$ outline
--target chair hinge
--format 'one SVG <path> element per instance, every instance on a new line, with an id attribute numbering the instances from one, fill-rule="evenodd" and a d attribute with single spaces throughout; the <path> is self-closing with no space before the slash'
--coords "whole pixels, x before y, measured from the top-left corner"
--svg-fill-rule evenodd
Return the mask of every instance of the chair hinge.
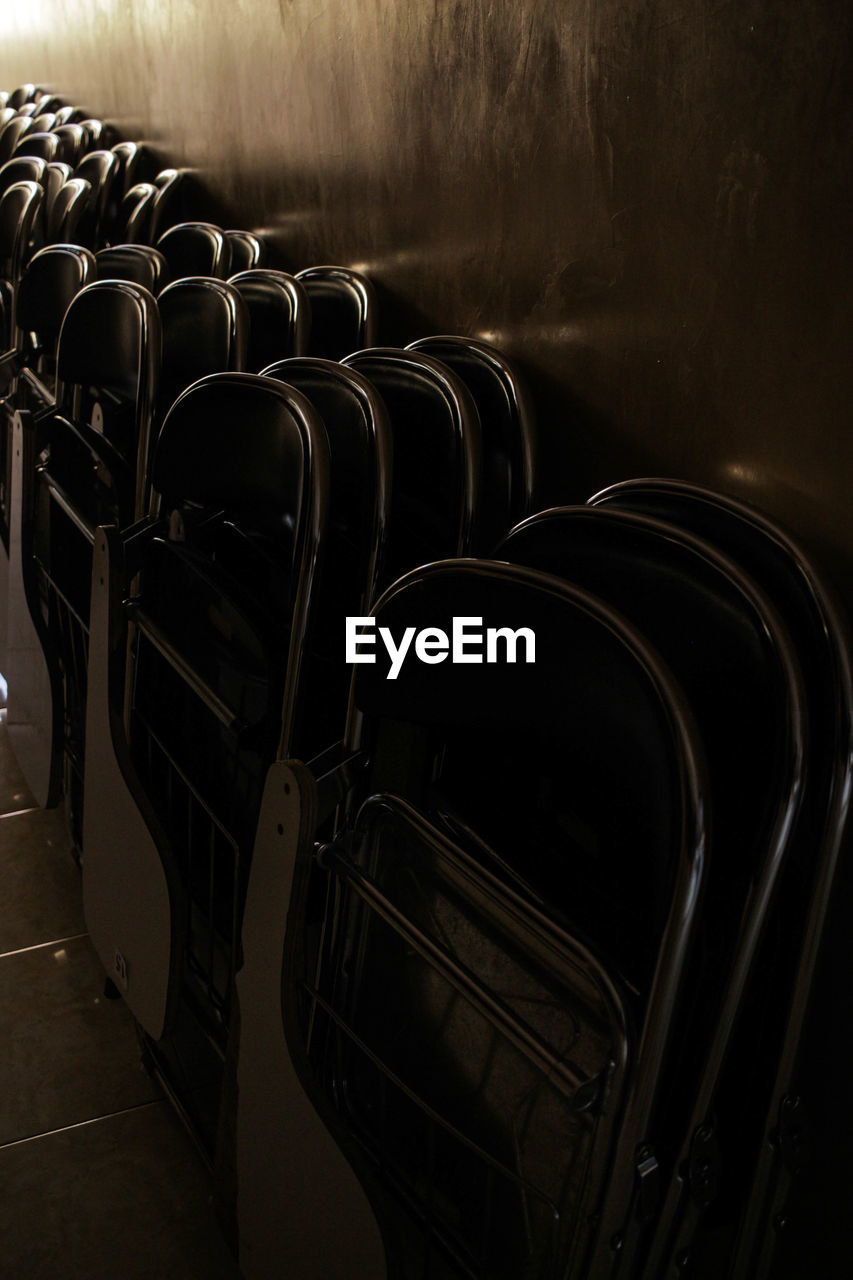
<path id="1" fill-rule="evenodd" d="M 656 1212 L 660 1197 L 660 1166 L 651 1146 L 645 1145 L 638 1150 L 635 1162 L 636 1188 L 636 1219 L 642 1224 L 651 1221 Z"/>
<path id="2" fill-rule="evenodd" d="M 687 1179 L 690 1193 L 695 1203 L 701 1207 L 708 1205 L 715 1199 L 718 1193 L 721 1174 L 721 1156 L 716 1132 L 711 1125 L 706 1124 L 699 1127 L 695 1132 L 692 1140 L 688 1162 Z"/>
<path id="3" fill-rule="evenodd" d="M 794 1174 L 810 1163 L 813 1133 L 801 1098 L 797 1095 L 785 1095 L 780 1104 L 778 1122 L 774 1136 L 774 1143 L 786 1167 Z"/>

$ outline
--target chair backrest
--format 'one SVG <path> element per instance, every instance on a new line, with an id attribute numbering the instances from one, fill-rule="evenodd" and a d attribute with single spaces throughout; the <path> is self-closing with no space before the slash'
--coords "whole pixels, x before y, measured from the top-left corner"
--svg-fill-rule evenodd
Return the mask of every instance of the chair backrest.
<path id="1" fill-rule="evenodd" d="M 57 108 L 57 124 L 79 123 L 85 116 L 85 111 L 68 103 Z"/>
<path id="2" fill-rule="evenodd" d="M 115 236 L 120 242 L 133 243 L 149 243 L 151 212 L 157 191 L 152 183 L 138 182 L 131 186 L 123 197 L 117 214 Z"/>
<path id="3" fill-rule="evenodd" d="M 793 850 L 795 856 L 777 908 L 777 931 L 785 942 L 785 955 L 771 957 L 775 981 L 784 991 L 782 1024 L 775 1023 L 775 1035 L 762 1023 L 771 1084 L 763 1107 L 752 1105 L 749 1158 L 740 1159 L 745 1175 L 740 1185 L 741 1229 L 732 1274 L 740 1279 L 765 1275 L 778 1241 L 772 1220 L 787 1207 L 793 1190 L 804 1182 L 796 1139 L 803 1112 L 812 1118 L 821 1110 L 826 1056 L 819 1046 L 820 1082 L 807 1079 L 802 1066 L 805 1055 L 804 1022 L 814 992 L 819 952 L 844 850 L 849 843 L 851 778 L 853 755 L 853 683 L 847 627 L 819 571 L 788 533 L 767 516 L 740 500 L 686 482 L 650 478 L 628 481 L 608 488 L 590 500 L 598 509 L 635 511 L 680 525 L 717 546 L 760 581 L 789 628 L 804 675 L 810 731 L 805 793 Z M 799 1107 L 785 1109 L 788 1097 L 801 1099 Z M 834 993 L 816 996 L 828 1003 L 836 998 Z M 828 1132 L 832 1122 L 827 1115 L 824 1120 Z"/>
<path id="4" fill-rule="evenodd" d="M 79 122 L 85 136 L 83 149 L 84 154 L 94 149 L 110 149 L 116 139 L 115 128 L 95 118 L 87 117 Z"/>
<path id="5" fill-rule="evenodd" d="M 308 294 L 312 310 L 312 327 L 309 354 L 334 359 L 340 359 L 353 352 L 373 345 L 377 335 L 377 305 L 374 290 L 369 280 L 360 273 L 347 268 L 335 266 L 316 266 L 299 271 L 296 276 Z"/>
<path id="6" fill-rule="evenodd" d="M 167 263 L 160 252 L 151 246 L 140 244 L 119 244 L 99 250 L 96 254 L 97 275 L 99 279 L 117 279 L 131 281 L 142 286 L 156 296 L 164 286 L 168 279 Z"/>
<path id="7" fill-rule="evenodd" d="M 516 566 L 470 560 L 428 565 L 395 584 L 373 608 L 374 621 L 397 640 L 407 632 L 453 635 L 455 618 L 475 615 L 485 628 L 533 631 L 536 662 L 463 664 L 406 661 L 392 681 L 386 654 L 356 668 L 352 693 L 370 763 L 358 794 L 366 798 L 321 857 L 340 930 L 318 957 L 305 913 L 307 880 L 291 901 L 284 959 L 283 1010 L 288 1044 L 307 1043 L 302 1076 L 321 1114 L 347 1152 L 370 1151 L 370 1161 L 353 1161 L 386 1232 L 390 1275 L 410 1248 L 427 1276 L 582 1275 L 581 1260 L 601 1227 L 598 1214 L 613 1177 L 613 1148 L 630 1149 L 632 1166 L 655 1099 L 698 917 L 698 892 L 704 875 L 706 786 L 699 742 L 683 694 L 637 630 L 587 591 Z M 609 906 L 643 942 L 641 957 L 627 972 L 618 966 L 619 936 Z M 606 1077 L 613 1090 L 604 1108 L 594 1101 Z"/>
<path id="8" fill-rule="evenodd" d="M 45 163 L 49 163 L 57 157 L 61 145 L 60 141 L 53 132 L 38 132 L 33 128 L 25 133 L 16 144 L 13 153 L 13 157 L 26 156 L 34 156 L 42 159 Z"/>
<path id="9" fill-rule="evenodd" d="M 231 276 L 229 281 L 240 293 L 246 305 L 249 319 L 249 333 L 247 357 L 247 368 L 254 372 L 261 372 L 268 366 L 288 357 L 305 354 L 310 326 L 310 305 L 305 290 L 293 276 L 276 270 L 259 268 L 247 270 Z"/>
<path id="10" fill-rule="evenodd" d="M 13 183 L 23 181 L 33 181 L 42 186 L 47 167 L 44 161 L 36 157 L 22 156 L 8 160 L 0 168 L 0 195 L 8 189 Z"/>
<path id="11" fill-rule="evenodd" d="M 184 222 L 173 225 L 159 237 L 155 245 L 167 261 L 171 279 L 175 280 L 193 276 L 202 276 L 224 279 L 228 277 L 230 271 L 231 249 L 228 237 L 220 228 L 210 223 L 196 222 Z"/>
<path id="12" fill-rule="evenodd" d="M 55 368 L 56 349 L 63 320 L 69 305 L 78 292 L 95 277 L 95 259 L 89 251 L 79 246 L 60 244 L 45 247 L 33 255 L 22 275 L 18 290 L 16 316 L 19 333 L 19 348 L 26 363 L 52 376 Z"/>
<path id="13" fill-rule="evenodd" d="M 106 453 L 108 479 L 103 502 L 113 508 L 113 520 L 96 520 L 124 525 L 141 516 L 147 508 L 147 467 L 154 402 L 158 382 L 161 348 L 160 320 L 155 299 L 143 288 L 129 282 L 98 281 L 86 286 L 72 300 L 62 325 L 57 354 L 57 413 L 71 422 L 96 454 Z"/>
<path id="14" fill-rule="evenodd" d="M 119 194 L 122 199 L 134 184 L 141 181 L 150 181 L 154 174 L 154 165 L 150 154 L 143 144 L 130 141 L 119 141 L 111 149 L 119 162 Z"/>
<path id="15" fill-rule="evenodd" d="M 37 96 L 37 106 L 40 113 L 45 112 L 56 114 L 64 105 L 62 99 L 56 95 L 47 93 L 42 93 Z"/>
<path id="16" fill-rule="evenodd" d="M 4 349 L 8 346 L 15 332 L 15 296 L 19 279 L 27 258 L 43 196 L 42 188 L 37 182 L 26 181 L 14 183 L 0 197 L 0 299 L 2 303 L 5 331 L 3 335 Z"/>
<path id="17" fill-rule="evenodd" d="M 86 150 L 87 134 L 81 125 L 76 123 L 67 123 L 56 126 L 53 131 L 54 136 L 59 140 L 59 147 L 56 158 L 69 165 L 73 168 L 79 162 Z"/>
<path id="18" fill-rule="evenodd" d="M 309 650 L 305 658 L 290 740 L 281 744 L 280 754 L 307 760 L 344 737 L 349 676 L 346 665 L 340 662 L 340 618 L 366 615 L 381 580 L 391 493 L 392 453 L 391 429 L 384 403 L 373 385 L 362 375 L 337 363 L 312 357 L 298 357 L 279 361 L 262 374 L 283 381 L 303 394 L 317 411 L 325 427 L 329 448 L 329 515 Z"/>
<path id="19" fill-rule="evenodd" d="M 499 547 L 498 556 L 561 575 L 595 591 L 641 628 L 673 670 L 691 703 L 707 754 L 715 842 L 704 908 L 705 929 L 715 940 L 715 960 L 696 968 L 672 1066 L 665 1113 L 657 1119 L 656 1147 L 682 1150 L 677 1163 L 688 1160 L 694 1133 L 717 1117 L 721 1134 L 737 1144 L 742 1130 L 738 1113 L 744 1088 L 740 1071 L 733 1096 L 721 1067 L 730 1054 L 734 1033 L 759 974 L 759 947 L 781 879 L 792 856 L 792 837 L 803 800 L 807 711 L 802 676 L 788 632 L 769 600 L 742 569 L 707 543 L 673 525 L 630 512 L 582 507 L 556 509 L 533 517 L 519 525 Z M 663 1240 L 672 1229 L 673 1212 L 668 1198 L 657 1236 Z M 612 1230 L 625 1232 L 627 1257 L 636 1243 L 630 1228 L 615 1222 Z M 778 996 L 771 986 L 765 999 Z"/>
<path id="20" fill-rule="evenodd" d="M 90 183 L 84 179 L 72 177 L 62 184 L 47 211 L 45 231 L 45 238 L 48 243 L 79 243 L 88 246 L 92 241 L 95 196 Z"/>
<path id="21" fill-rule="evenodd" d="M 262 240 L 252 232 L 236 229 L 230 229 L 225 232 L 231 247 L 231 273 L 235 274 L 248 270 L 263 267 L 265 254 L 265 246 Z"/>
<path id="22" fill-rule="evenodd" d="M 283 736 L 290 741 L 300 681 L 316 612 L 316 571 L 328 518 L 328 446 L 322 422 L 310 402 L 290 385 L 248 374 L 224 373 L 202 378 L 175 401 L 160 431 L 152 463 L 152 482 L 158 514 L 172 529 L 175 511 L 186 513 L 177 545 L 152 544 L 143 573 L 142 605 L 214 690 L 217 699 L 232 707 L 233 721 L 246 721 L 253 730 L 251 741 L 211 737 L 195 761 L 176 762 L 185 776 L 194 776 L 206 802 L 241 843 L 251 840 L 263 776 Z M 245 669 L 248 652 L 256 676 L 247 682 L 237 672 Z M 175 699 L 188 696 L 185 681 L 174 685 Z M 236 619 L 224 634 L 217 616 Z M 211 609 L 198 612 L 198 598 L 210 599 Z M 232 794 L 226 794 L 226 778 L 233 777 Z M 203 709 L 187 708 L 188 719 Z M 214 513 L 212 526 L 204 519 Z"/>
<path id="23" fill-rule="evenodd" d="M 192 220 L 194 198 L 196 194 L 191 172 L 185 169 L 167 168 L 159 172 L 152 181 L 156 190 L 152 203 L 148 233 L 150 242 L 156 244 L 162 234 L 169 228 L 178 223 Z"/>
<path id="24" fill-rule="evenodd" d="M 388 411 L 392 429 L 394 459 L 392 497 L 384 572 L 384 585 L 414 566 L 450 556 L 469 554 L 475 532 L 481 485 L 480 426 L 476 408 L 464 384 L 445 366 L 428 355 L 388 348 L 374 348 L 349 355 L 342 363 L 367 377 L 379 391 Z"/>
<path id="25" fill-rule="evenodd" d="M 243 371 L 245 363 L 247 320 L 245 306 L 239 292 L 226 282 L 206 277 L 188 277 L 169 284 L 158 296 L 162 327 L 163 353 L 158 400 L 158 414 L 162 418 L 177 398 L 193 381 L 215 372 Z"/>
<path id="26" fill-rule="evenodd" d="M 487 555 L 512 526 L 532 512 L 536 466 L 536 434 L 534 413 L 528 392 L 519 373 L 501 352 L 493 346 L 470 338 L 455 336 L 434 336 L 413 342 L 408 349 L 429 354 L 446 364 L 465 384 L 477 405 L 482 431 L 483 465 L 483 488 L 477 546 Z"/>
<path id="27" fill-rule="evenodd" d="M 9 107 L 18 110 L 34 99 L 36 92 L 36 87 L 30 83 L 25 83 L 12 91 L 9 97 L 8 102 Z"/>
<path id="28" fill-rule="evenodd" d="M 11 158 L 19 141 L 33 128 L 32 118 L 16 115 L 0 129 L 0 164 Z"/>
<path id="29" fill-rule="evenodd" d="M 94 246 L 99 246 L 109 224 L 110 213 L 114 203 L 114 187 L 119 177 L 120 163 L 112 151 L 101 149 L 89 151 L 78 164 L 74 172 L 74 177 L 88 181 L 92 187 L 94 199 L 92 241 Z"/>
<path id="30" fill-rule="evenodd" d="M 33 128 L 34 132 L 48 132 L 53 128 L 56 123 L 56 116 L 54 112 L 50 111 L 43 111 L 39 103 L 39 114 L 33 117 Z"/>

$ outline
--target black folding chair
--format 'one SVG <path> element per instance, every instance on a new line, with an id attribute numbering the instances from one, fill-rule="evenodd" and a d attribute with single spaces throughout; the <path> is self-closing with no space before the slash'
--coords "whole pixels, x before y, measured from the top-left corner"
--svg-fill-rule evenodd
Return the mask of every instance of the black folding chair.
<path id="1" fill-rule="evenodd" d="M 47 166 L 45 162 L 35 157 L 26 156 L 13 158 L 0 167 L 0 196 L 15 182 L 26 181 L 32 181 L 42 185 L 44 181 Z"/>
<path id="2" fill-rule="evenodd" d="M 57 158 L 61 145 L 60 140 L 53 132 L 38 132 L 35 128 L 35 121 L 33 127 L 24 134 L 15 145 L 12 155 L 13 158 L 27 156 L 40 158 L 47 164 Z"/>
<path id="3" fill-rule="evenodd" d="M 74 172 L 74 177 L 88 181 L 92 187 L 93 195 L 92 225 L 90 231 L 90 242 L 93 248 L 99 247 L 106 239 L 111 221 L 111 214 L 115 205 L 114 190 L 120 174 L 120 164 L 118 158 L 109 150 L 99 149 L 89 151 L 78 164 Z"/>
<path id="4" fill-rule="evenodd" d="M 150 223 L 152 206 L 158 190 L 152 183 L 137 182 L 130 187 L 123 197 L 117 213 L 115 239 L 122 243 L 148 243 L 150 239 Z"/>
<path id="5" fill-rule="evenodd" d="M 328 524 L 322 550 L 322 565 L 315 590 L 314 615 L 298 686 L 293 689 L 278 746 L 279 755 L 296 755 L 309 761 L 343 740 L 347 712 L 348 674 L 346 664 L 341 662 L 340 639 L 341 618 L 365 615 L 383 580 L 392 482 L 393 437 L 384 402 L 370 381 L 352 369 L 315 357 L 296 357 L 278 362 L 264 370 L 264 376 L 283 381 L 304 395 L 320 415 L 328 438 L 330 464 Z"/>
<path id="6" fill-rule="evenodd" d="M 800 669 L 788 633 L 770 602 L 745 572 L 709 544 L 670 524 L 628 512 L 580 507 L 556 509 L 533 517 L 518 526 L 498 548 L 498 556 L 561 575 L 601 595 L 641 628 L 668 664 L 690 700 L 708 760 L 713 844 L 703 915 L 702 951 L 693 960 L 688 998 L 676 1021 L 677 1048 L 666 1070 L 667 1090 L 645 1140 L 660 1166 L 659 1177 L 666 1190 L 652 1240 L 648 1221 L 634 1212 L 635 1187 L 627 1185 L 608 1211 L 605 1238 L 619 1236 L 620 1250 L 598 1255 L 593 1273 L 677 1275 L 676 1256 L 686 1262 L 687 1250 L 668 1248 L 679 1193 L 698 1217 L 714 1198 L 721 1180 L 719 1151 L 739 1163 L 741 1131 L 739 1098 L 729 1090 L 725 1066 L 732 1061 L 737 1028 L 745 1018 L 758 1022 L 753 1002 L 760 950 L 780 881 L 792 854 L 791 833 L 802 806 L 807 711 Z M 742 1060 L 737 1075 L 744 1090 Z M 647 1249 L 643 1271 L 637 1270 Z"/>
<path id="7" fill-rule="evenodd" d="M 157 422 L 159 427 L 172 404 L 191 383 L 211 373 L 244 370 L 248 327 L 245 307 L 239 293 L 226 282 L 206 277 L 188 277 L 174 282 L 161 291 L 158 301 L 162 325 L 163 353 L 157 402 Z"/>
<path id="8" fill-rule="evenodd" d="M 156 296 L 168 281 L 168 271 L 165 259 L 161 253 L 153 247 L 142 244 L 118 244 L 100 250 L 95 254 L 98 278 L 127 280 L 140 285 Z"/>
<path id="9" fill-rule="evenodd" d="M 56 411 L 36 424 L 39 465 L 35 498 L 22 493 L 22 508 L 35 510 L 32 565 L 24 565 L 23 578 L 34 575 L 38 590 L 26 592 L 31 608 L 34 598 L 46 601 L 51 639 L 62 671 L 64 743 L 55 741 L 50 723 L 31 727 L 37 739 L 49 745 L 52 759 L 64 756 L 66 802 L 73 841 L 80 843 L 89 608 L 93 538 L 98 524 L 109 523 L 124 529 L 144 514 L 147 489 L 145 472 L 160 356 L 160 328 L 156 302 L 146 291 L 126 282 L 103 281 L 90 284 L 76 295 L 66 311 L 57 348 Z M 58 766 L 39 769 L 40 776 Z"/>
<path id="10" fill-rule="evenodd" d="M 0 164 L 4 163 L 12 157 L 19 142 L 33 127 L 33 122 L 31 118 L 25 116 L 15 115 L 0 129 Z"/>
<path id="11" fill-rule="evenodd" d="M 8 102 L 9 107 L 19 110 L 27 104 L 35 99 L 37 90 L 33 84 L 29 83 L 25 83 L 12 91 L 9 97 Z"/>
<path id="12" fill-rule="evenodd" d="M 409 345 L 408 350 L 425 353 L 441 361 L 465 383 L 477 406 L 483 435 L 483 482 L 481 506 L 479 551 L 487 555 L 512 526 L 532 512 L 535 477 L 536 437 L 534 414 L 526 388 L 519 374 L 501 352 L 489 344 L 459 336 L 438 336 L 421 339 Z"/>
<path id="13" fill-rule="evenodd" d="M 463 383 L 445 365 L 424 354 L 388 348 L 374 348 L 349 355 L 342 363 L 367 377 L 379 391 L 388 411 L 392 429 L 394 456 L 392 497 L 382 586 L 415 566 L 437 559 L 470 553 L 476 537 L 482 474 L 480 424 L 475 404 Z"/>
<path id="14" fill-rule="evenodd" d="M 95 259 L 89 251 L 77 245 L 58 244 L 45 247 L 33 255 L 23 272 L 18 287 L 16 313 L 16 338 L 14 350 L 4 361 L 11 359 L 13 382 L 10 392 L 11 405 L 18 409 L 25 408 L 37 412 L 53 405 L 58 340 L 65 313 L 73 298 L 95 276 Z"/>
<path id="15" fill-rule="evenodd" d="M 741 1120 L 744 1154 L 726 1171 L 726 1183 L 733 1183 L 734 1206 L 728 1218 L 729 1236 L 738 1229 L 737 1249 L 730 1251 L 729 1273 L 738 1280 L 755 1280 L 766 1275 L 784 1248 L 785 1235 L 778 1230 L 779 1223 L 797 1217 L 798 1199 L 809 1177 L 810 1129 L 819 1115 L 826 1133 L 832 1132 L 833 1118 L 825 1113 L 823 1086 L 807 1075 L 804 1063 L 814 1037 L 806 1034 L 825 925 L 849 836 L 853 715 L 848 632 L 828 588 L 802 548 L 775 522 L 742 501 L 691 484 L 670 480 L 642 479 L 613 486 L 591 500 L 597 507 L 641 512 L 684 526 L 720 548 L 759 580 L 789 628 L 804 675 L 810 731 L 803 803 L 776 913 L 775 933 L 781 941 L 766 947 L 765 967 L 771 966 L 776 1019 L 760 1047 L 748 1042 L 747 1053 L 765 1069 L 757 1079 L 762 1092 L 748 1094 L 750 1114 Z M 682 1207 L 674 1247 L 701 1250 L 704 1240 L 695 1216 Z M 743 1090 L 742 1067 L 735 1063 L 733 1089 Z M 837 1096 L 828 1086 L 826 1096 Z"/>
<path id="16" fill-rule="evenodd" d="M 117 952 L 126 962 L 125 998 L 155 1046 L 172 1028 L 180 995 L 183 1005 L 180 1031 L 190 1010 L 218 1045 L 224 1043 L 234 966 L 239 962 L 236 937 L 259 789 L 282 732 L 282 707 L 299 675 L 313 606 L 314 578 L 328 507 L 328 455 L 324 426 L 307 400 L 289 386 L 251 374 L 218 374 L 199 381 L 177 400 L 164 422 L 153 460 L 154 514 L 148 524 L 123 539 L 105 529 L 96 536 L 92 646 L 86 782 L 84 896 L 88 928 L 106 967 L 112 971 Z M 140 926 L 139 904 L 127 884 L 138 885 L 161 923 L 158 941 Z M 157 887 L 166 877 L 179 886 L 165 921 Z M 135 632 L 133 673 L 123 671 L 127 623 Z M 120 727 L 125 687 L 130 690 L 129 736 Z M 179 1078 L 171 1086 L 193 1108 Z"/>
<path id="17" fill-rule="evenodd" d="M 242 230 L 230 229 L 225 232 L 231 247 L 231 273 L 235 274 L 264 266 L 265 246 L 262 240 L 253 233 Z"/>
<path id="18" fill-rule="evenodd" d="M 225 280 L 230 272 L 231 250 L 229 238 L 219 227 L 203 222 L 182 222 L 169 227 L 155 243 L 167 262 L 171 279 L 175 280 L 191 276 L 206 276 Z"/>
<path id="19" fill-rule="evenodd" d="M 0 198 L 0 334 L 4 351 L 11 345 L 16 326 L 15 303 L 18 282 L 28 257 L 43 196 L 42 188 L 35 181 L 13 183 Z"/>
<path id="20" fill-rule="evenodd" d="M 95 195 L 90 183 L 84 179 L 71 177 L 61 185 L 50 203 L 45 202 L 44 234 L 47 244 L 64 243 L 76 243 L 89 247 L 93 240 L 93 223 L 95 211 Z"/>
<path id="21" fill-rule="evenodd" d="M 377 304 L 373 288 L 368 279 L 361 274 L 350 269 L 336 266 L 318 266 L 300 270 L 296 276 L 308 295 L 311 306 L 312 323 L 309 354 L 337 360 L 362 348 L 371 347 L 377 339 Z"/>
<path id="22" fill-rule="evenodd" d="M 28 451 L 26 484 L 24 480 L 20 418 L 22 411 L 32 414 L 44 413 L 53 407 L 57 342 L 64 314 L 73 297 L 93 275 L 94 262 L 87 250 L 73 246 L 53 246 L 35 254 L 23 272 L 17 295 L 15 345 L 0 361 L 5 391 L 0 421 L 0 555 L 6 558 L 4 581 L 7 587 L 0 600 L 0 668 L 8 677 L 11 669 L 14 676 L 8 697 L 7 730 L 13 749 L 24 757 L 33 754 L 25 738 L 33 717 L 31 710 L 34 680 L 43 660 L 27 646 L 27 638 L 32 639 L 24 588 L 22 547 L 33 520 L 31 505 L 34 465 L 32 450 Z M 9 614 L 14 615 L 12 631 L 13 651 L 10 668 L 7 640 Z M 39 800 L 46 800 L 50 792 L 37 782 L 33 792 Z M 15 432 L 19 433 L 16 462 Z M 19 683 L 23 668 L 24 685 Z"/>
<path id="23" fill-rule="evenodd" d="M 291 356 L 303 355 L 307 348 L 311 322 L 311 311 L 306 292 L 294 277 L 284 272 L 260 268 L 240 272 L 231 276 L 229 281 L 240 293 L 246 305 L 249 321 L 249 336 L 247 356 L 247 370 L 261 373 L 267 366 Z"/>
<path id="24" fill-rule="evenodd" d="M 148 242 L 156 244 L 162 234 L 173 225 L 191 220 L 197 215 L 193 205 L 197 202 L 198 193 L 189 170 L 168 168 L 159 172 L 152 181 L 156 191 L 151 206 L 148 229 Z"/>
<path id="25" fill-rule="evenodd" d="M 586 591 L 516 566 L 467 559 L 418 568 L 388 590 L 371 612 L 398 642 L 410 630 L 431 637 L 433 661 L 407 660 L 392 680 L 386 655 L 354 669 L 351 787 L 335 839 L 316 847 L 317 824 L 335 793 L 297 762 L 282 760 L 268 774 L 248 888 L 237 991 L 241 1032 L 236 1153 L 241 1253 L 269 1266 L 292 1266 L 309 1255 L 322 1276 L 543 1278 L 604 1274 L 584 1269 L 603 1229 L 602 1214 L 617 1175 L 643 1181 L 647 1156 L 642 1148 L 695 930 L 704 868 L 706 793 L 700 749 L 684 699 L 659 659 L 631 626 Z M 534 633 L 535 662 L 453 665 L 435 660 L 434 644 L 471 616 L 496 635 Z M 325 1124 L 351 1165 L 350 1179 L 323 1145 Z M 315 1194 L 330 1168 L 335 1191 L 322 1205 Z M 353 1171 L 367 1192 L 360 1202 L 352 1187 Z"/>

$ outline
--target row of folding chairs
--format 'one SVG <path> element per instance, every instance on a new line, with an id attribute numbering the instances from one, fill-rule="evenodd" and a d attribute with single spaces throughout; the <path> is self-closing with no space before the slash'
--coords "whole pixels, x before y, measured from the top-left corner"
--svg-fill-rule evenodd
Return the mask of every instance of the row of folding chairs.
<path id="1" fill-rule="evenodd" d="M 766 516 L 723 496 L 678 481 L 625 481 L 580 505 L 534 513 L 535 432 L 519 375 L 496 349 L 463 337 L 427 337 L 405 349 L 369 345 L 337 359 L 298 353 L 254 372 L 198 370 L 160 397 L 170 302 L 191 280 L 155 289 L 104 280 L 73 292 L 59 333 L 53 405 L 33 405 L 45 366 L 11 361 L 10 735 L 21 760 L 34 750 L 34 716 L 14 722 L 15 688 L 41 704 L 54 794 L 60 740 L 76 758 L 86 923 L 105 968 L 142 1028 L 147 1059 L 206 1148 L 245 1280 L 278 1275 L 444 1279 L 768 1276 L 806 1155 L 809 1102 L 802 1043 L 837 866 L 846 847 L 853 724 L 847 635 L 829 593 L 804 553 Z M 226 253 L 219 228 L 184 228 L 193 250 Z M 344 661 L 343 619 L 354 619 L 350 642 L 376 661 Z M 204 292 L 240 293 L 208 265 Z M 314 322 L 341 282 L 333 273 L 311 315 Z M 450 654 L 460 624 L 474 634 Z"/>
<path id="2" fill-rule="evenodd" d="M 276 1255 L 319 1258 L 314 1275 L 543 1276 L 767 1276 L 784 1247 L 784 1230 L 808 1156 L 808 1115 L 821 1081 L 805 1074 L 803 1038 L 828 902 L 848 837 L 851 755 L 849 639 L 829 594 L 807 558 L 782 530 L 750 507 L 690 484 L 641 479 L 613 486 L 583 506 L 548 510 L 518 523 L 489 558 L 425 565 L 392 584 L 370 611 L 390 635 L 452 633 L 455 618 L 536 636 L 536 666 L 405 664 L 390 681 L 390 658 L 354 668 L 347 748 L 336 779 L 291 757 L 268 771 L 245 907 L 237 991 L 242 1049 L 236 1073 L 238 1212 L 249 1274 L 262 1275 Z M 316 1148 L 335 1169 L 332 1193 L 319 1208 Z M 343 1158 L 336 1166 L 325 1144 L 330 1134 Z"/>

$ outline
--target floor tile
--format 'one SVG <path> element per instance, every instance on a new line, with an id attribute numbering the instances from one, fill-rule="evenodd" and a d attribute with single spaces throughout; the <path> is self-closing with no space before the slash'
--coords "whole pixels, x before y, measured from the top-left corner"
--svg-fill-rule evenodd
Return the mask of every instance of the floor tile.
<path id="1" fill-rule="evenodd" d="M 35 800 L 18 765 L 8 739 L 6 727 L 6 712 L 3 708 L 0 712 L 0 814 L 29 808 L 35 805 Z"/>
<path id="2" fill-rule="evenodd" d="M 130 1013 L 121 1001 L 104 999 L 104 973 L 87 936 L 2 957 L 0 988 L 0 1026 L 5 1032 L 0 1049 L 0 1144 L 118 1111 L 160 1095 L 158 1088 L 140 1067 L 136 1034 Z"/>
<path id="3" fill-rule="evenodd" d="M 89 1124 L 0 1149 L 0 1184 L 16 1193 L 0 1197 L 0 1231 L 4 1274 L 34 1280 L 216 1280 L 238 1280 L 239 1274 L 218 1233 L 209 1201 L 209 1178 L 170 1107 L 162 1101 Z"/>
<path id="4" fill-rule="evenodd" d="M 0 957 L 7 952 L 84 932 L 80 875 L 71 855 L 69 838 L 61 809 L 33 811 L 0 817 Z"/>

